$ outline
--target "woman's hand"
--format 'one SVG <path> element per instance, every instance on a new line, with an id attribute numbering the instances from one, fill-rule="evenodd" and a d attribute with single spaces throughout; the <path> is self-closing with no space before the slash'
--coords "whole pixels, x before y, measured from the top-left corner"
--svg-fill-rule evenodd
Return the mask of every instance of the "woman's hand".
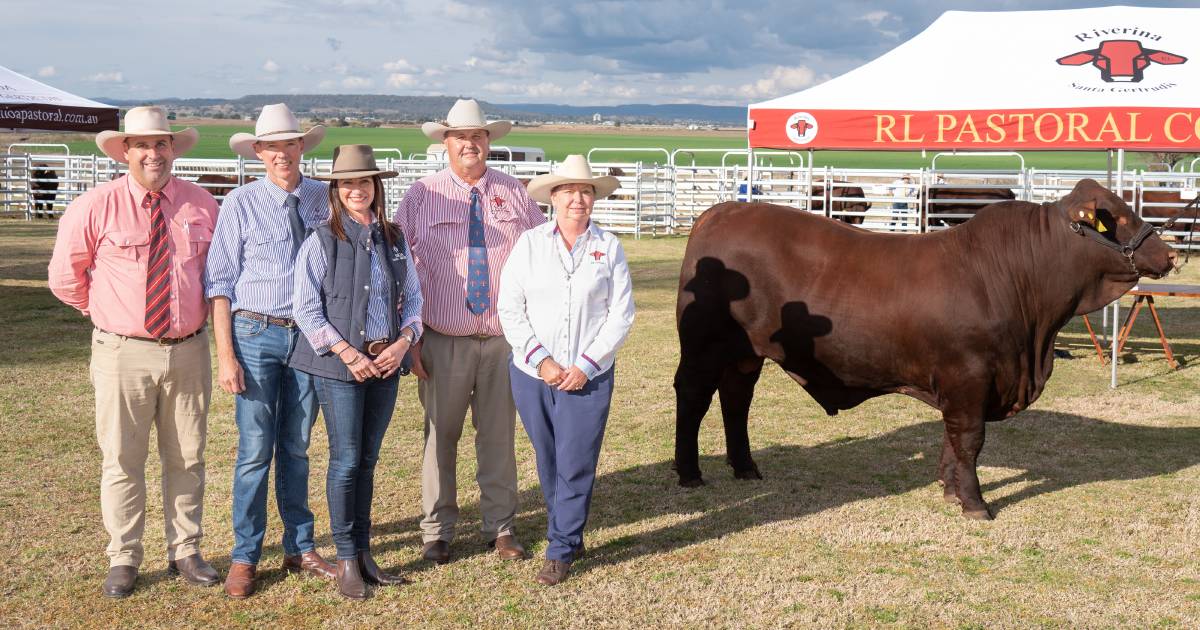
<path id="1" fill-rule="evenodd" d="M 354 347 L 348 347 L 337 355 L 347 366 L 357 382 L 363 382 L 368 378 L 382 376 L 379 368 L 365 355 Z"/>
<path id="2" fill-rule="evenodd" d="M 546 358 L 539 364 L 537 369 L 539 377 L 548 385 L 552 387 L 558 386 L 566 373 L 558 363 L 551 358 Z"/>
<path id="3" fill-rule="evenodd" d="M 587 378 L 577 366 L 572 365 L 569 369 L 564 372 L 562 378 L 557 387 L 561 391 L 579 391 L 587 382 Z"/>
<path id="4" fill-rule="evenodd" d="M 393 375 L 398 369 L 405 355 L 408 351 L 410 345 L 407 337 L 401 336 L 393 343 L 388 346 L 375 358 L 373 362 L 375 366 L 381 373 L 383 378 L 387 378 Z"/>

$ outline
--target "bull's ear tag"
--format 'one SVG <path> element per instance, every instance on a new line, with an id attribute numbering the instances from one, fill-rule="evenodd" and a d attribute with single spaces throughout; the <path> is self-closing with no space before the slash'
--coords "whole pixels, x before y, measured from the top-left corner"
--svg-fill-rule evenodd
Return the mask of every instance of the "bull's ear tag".
<path id="1" fill-rule="evenodd" d="M 1108 229 L 1103 222 L 1099 222 L 1096 226 L 1096 230 L 1101 233 L 1108 231 Z M 1091 215 L 1090 218 L 1094 219 L 1094 215 Z"/>
<path id="2" fill-rule="evenodd" d="M 1077 214 L 1079 222 L 1085 222 L 1094 227 L 1096 226 L 1096 202 L 1090 199 L 1082 202 L 1077 206 Z"/>

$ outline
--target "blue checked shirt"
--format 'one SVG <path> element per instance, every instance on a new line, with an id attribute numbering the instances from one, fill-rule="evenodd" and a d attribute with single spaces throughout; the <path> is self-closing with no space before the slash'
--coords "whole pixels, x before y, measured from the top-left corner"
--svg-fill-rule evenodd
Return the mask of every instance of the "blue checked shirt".
<path id="1" fill-rule="evenodd" d="M 294 262 L 289 214 L 285 202 L 288 192 L 266 178 L 236 188 L 230 192 L 222 204 L 208 255 L 205 276 L 206 298 L 222 296 L 230 298 L 232 311 L 247 310 L 275 317 L 289 318 L 293 316 L 293 278 Z M 303 176 L 295 193 L 300 199 L 298 210 L 307 228 L 311 229 L 327 221 L 329 217 L 327 184 Z"/>

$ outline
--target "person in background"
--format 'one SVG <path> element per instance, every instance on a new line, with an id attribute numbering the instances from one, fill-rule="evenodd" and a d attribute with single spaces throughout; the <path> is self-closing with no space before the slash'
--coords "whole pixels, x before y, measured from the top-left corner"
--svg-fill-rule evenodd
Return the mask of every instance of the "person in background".
<path id="1" fill-rule="evenodd" d="M 367 598 L 366 581 L 378 585 L 403 584 L 404 578 L 383 572 L 374 561 L 370 549 L 371 508 L 376 462 L 395 407 L 399 377 L 408 350 L 420 336 L 422 300 L 419 279 L 400 229 L 386 219 L 386 204 L 382 179 L 398 176 L 396 172 L 379 170 L 371 146 L 345 145 L 335 148 L 331 175 L 316 177 L 331 182 L 329 192 L 330 222 L 315 229 L 300 248 L 296 263 L 293 308 L 296 321 L 303 335 L 288 363 L 291 367 L 313 375 L 328 434 L 330 455 L 326 487 L 332 537 L 337 549 L 336 580 L 340 594 L 351 599 Z"/>
<path id="2" fill-rule="evenodd" d="M 555 221 L 532 229 L 521 235 L 501 274 L 498 310 L 504 333 L 512 349 L 510 368 L 513 397 L 535 451 L 538 473 L 547 510 L 547 558 L 535 581 L 553 586 L 566 579 L 572 562 L 584 554 L 583 530 L 587 520 L 600 450 L 613 392 L 615 355 L 629 334 L 634 318 L 631 278 L 620 240 L 589 221 L 596 200 L 610 195 L 619 185 L 615 177 L 593 177 L 589 163 L 580 155 L 569 155 L 556 172 L 539 176 L 530 181 L 529 194 L 537 202 L 552 204 Z"/>

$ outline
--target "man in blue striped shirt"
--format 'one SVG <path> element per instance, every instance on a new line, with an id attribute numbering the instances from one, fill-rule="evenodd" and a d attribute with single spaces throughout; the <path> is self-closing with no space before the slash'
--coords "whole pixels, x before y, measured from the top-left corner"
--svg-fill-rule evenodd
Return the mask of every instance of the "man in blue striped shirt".
<path id="1" fill-rule="evenodd" d="M 233 485 L 233 528 L 235 540 L 225 590 L 230 597 L 241 599 L 252 595 L 265 532 L 268 476 L 272 456 L 276 457 L 276 498 L 283 524 L 284 569 L 290 572 L 306 571 L 331 580 L 335 569 L 315 551 L 314 518 L 308 507 L 308 446 L 318 407 L 312 376 L 286 366 L 299 334 L 293 319 L 293 265 L 299 244 L 311 229 L 328 220 L 327 184 L 302 176 L 300 169 L 302 153 L 317 146 L 325 134 L 321 125 L 301 133 L 299 122 L 284 104 L 267 105 L 258 119 L 255 134 L 237 133 L 229 141 L 236 154 L 265 163 L 267 177 L 232 190 L 223 203 L 208 256 L 205 281 L 207 297 L 211 300 L 218 361 L 218 382 L 222 389 L 235 395 L 239 445 Z"/>

